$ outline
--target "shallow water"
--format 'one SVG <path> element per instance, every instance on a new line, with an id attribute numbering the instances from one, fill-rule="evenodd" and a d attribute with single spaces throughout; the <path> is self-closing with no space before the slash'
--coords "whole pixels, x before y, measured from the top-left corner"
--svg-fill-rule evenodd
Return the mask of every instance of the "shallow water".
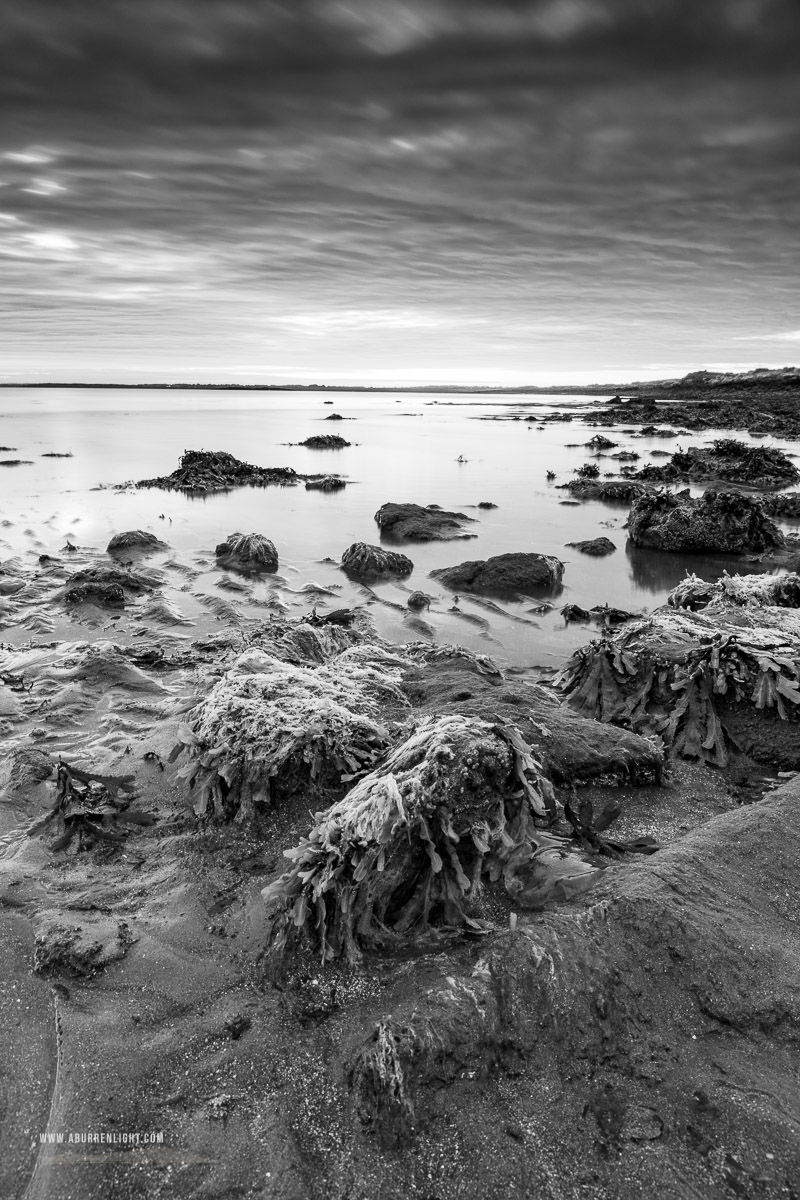
<path id="1" fill-rule="evenodd" d="M 340 393 L 8 388 L 0 390 L 0 445 L 0 459 L 29 459 L 31 464 L 1 469 L 0 558 L 20 557 L 32 566 L 40 553 L 57 554 L 68 538 L 85 550 L 102 552 L 113 533 L 136 528 L 148 529 L 169 543 L 172 552 L 154 557 L 150 564 L 167 568 L 166 596 L 173 608 L 202 628 L 219 627 L 235 611 L 266 617 L 270 607 L 286 605 L 293 616 L 310 610 L 313 599 L 299 590 L 312 581 L 334 592 L 317 600 L 319 609 L 366 602 L 381 634 L 397 641 L 455 641 L 519 667 L 554 667 L 593 634 L 590 628 L 565 625 L 557 610 L 565 603 L 607 604 L 642 613 L 664 602 L 667 592 L 690 569 L 710 578 L 742 566 L 732 559 L 660 554 L 626 545 L 627 507 L 591 502 L 565 506 L 569 494 L 557 489 L 592 452 L 566 444 L 586 441 L 597 431 L 580 419 L 589 397 L 538 397 L 523 405 L 518 396 L 458 397 L 451 394 Z M 352 541 L 380 542 L 373 514 L 386 501 L 410 501 L 463 511 L 476 519 L 471 540 L 403 546 L 415 564 L 414 575 L 400 583 L 380 584 L 370 597 L 347 579 L 335 564 Z M 565 563 L 564 587 L 549 614 L 530 613 L 536 602 L 500 603 L 506 616 L 462 595 L 455 613 L 451 595 L 427 577 L 432 568 L 521 549 L 556 555 Z M 170 473 L 185 448 L 225 450 L 258 466 L 290 466 L 303 473 L 330 471 L 346 475 L 349 487 L 335 494 L 305 491 L 304 487 L 245 489 L 201 499 L 159 490 L 102 490 L 98 487 Z M 247 583 L 244 592 L 218 586 L 225 576 L 214 564 L 214 545 L 234 531 L 263 533 L 275 542 L 282 560 L 278 576 Z M 652 452 L 712 440 L 715 432 L 674 439 L 636 438 L 603 428 L 621 447 L 637 450 L 644 465 Z M 479 418 L 512 412 L 545 413 L 555 408 L 576 410 L 574 421 L 537 426 L 521 421 L 487 421 Z M 315 451 L 287 444 L 321 432 L 336 432 L 356 444 L 341 451 Z M 587 558 L 564 543 L 603 534 L 616 543 L 617 553 L 603 559 Z M 437 597 L 422 626 L 404 608 L 408 592 L 418 587 Z M 601 471 L 613 471 L 618 463 L 600 458 Z M 43 458 L 43 453 L 67 451 L 72 458 Z M 325 422 L 332 411 L 354 420 Z M 495 510 L 477 510 L 481 500 L 498 504 Z M 545 481 L 548 468 L 558 473 L 555 483 Z"/>

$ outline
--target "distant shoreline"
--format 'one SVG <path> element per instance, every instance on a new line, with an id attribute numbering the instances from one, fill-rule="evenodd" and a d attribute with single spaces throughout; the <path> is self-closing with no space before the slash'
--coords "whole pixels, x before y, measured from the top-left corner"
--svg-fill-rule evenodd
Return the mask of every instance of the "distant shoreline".
<path id="1" fill-rule="evenodd" d="M 509 387 L 476 387 L 449 385 L 388 386 L 292 384 L 281 384 L 155 383 L 8 382 L 0 382 L 0 389 L 16 388 L 23 389 L 167 390 L 197 390 L 279 392 L 371 393 L 490 394 L 534 394 L 538 395 L 603 394 L 624 390 L 639 389 L 647 384 L 608 385 L 592 384 L 583 386 L 569 385 L 558 387 L 537 387 L 532 385 Z"/>

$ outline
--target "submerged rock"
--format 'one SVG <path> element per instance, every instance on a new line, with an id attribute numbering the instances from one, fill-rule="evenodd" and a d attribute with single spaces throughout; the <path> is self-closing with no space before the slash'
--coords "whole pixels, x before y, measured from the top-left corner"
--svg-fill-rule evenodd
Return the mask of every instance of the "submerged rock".
<path id="1" fill-rule="evenodd" d="M 294 470 L 288 467 L 276 468 L 255 466 L 239 460 L 227 452 L 221 451 L 190 450 L 184 452 L 176 469 L 171 475 L 138 481 L 136 486 L 140 488 L 155 488 L 203 492 L 223 491 L 242 486 L 293 485 L 300 479 Z"/>
<path id="2" fill-rule="evenodd" d="M 422 541 L 464 539 L 478 536 L 463 529 L 463 525 L 475 520 L 462 513 L 445 511 L 435 504 L 424 507 L 411 503 L 396 503 L 390 502 L 381 506 L 374 518 L 384 535 L 399 541 Z"/>
<path id="3" fill-rule="evenodd" d="M 499 555 L 485 560 L 468 561 L 452 567 L 436 569 L 430 572 L 431 576 L 453 590 L 490 595 L 535 595 L 544 590 L 551 591 L 560 590 L 563 574 L 563 562 L 552 556 L 522 552 Z"/>
<path id="4" fill-rule="evenodd" d="M 248 572 L 264 571 L 269 572 L 277 570 L 279 559 L 277 550 L 273 543 L 263 535 L 255 533 L 246 535 L 237 532 L 232 534 L 223 542 L 217 545 L 215 552 L 219 565 L 225 568 Z"/>
<path id="5" fill-rule="evenodd" d="M 359 542 L 351 545 L 342 555 L 341 566 L 347 573 L 362 579 L 375 579 L 391 576 L 407 576 L 413 571 L 414 565 L 410 558 L 400 553 L 387 550 L 381 547 Z"/>
<path id="6" fill-rule="evenodd" d="M 166 544 L 153 534 L 142 530 L 133 530 L 114 535 L 107 546 L 107 553 L 112 555 L 132 552 L 142 554 L 154 553 L 168 548 Z"/>
<path id="7" fill-rule="evenodd" d="M 616 546 L 611 540 L 604 536 L 597 538 L 574 542 L 566 543 L 567 546 L 574 548 L 583 553 L 593 556 L 604 556 L 616 552 Z"/>
<path id="8" fill-rule="evenodd" d="M 700 499 L 664 492 L 646 494 L 636 500 L 631 509 L 628 525 L 629 536 L 635 545 L 682 552 L 731 553 L 761 552 L 785 545 L 784 536 L 774 522 L 767 517 L 758 501 L 742 493 L 706 491 Z"/>

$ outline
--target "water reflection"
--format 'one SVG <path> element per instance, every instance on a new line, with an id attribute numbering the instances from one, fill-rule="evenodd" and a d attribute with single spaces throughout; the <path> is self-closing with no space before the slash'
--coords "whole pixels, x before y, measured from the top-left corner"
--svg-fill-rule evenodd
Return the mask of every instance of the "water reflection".
<path id="1" fill-rule="evenodd" d="M 748 561 L 739 556 L 718 554 L 714 555 L 671 552 L 635 546 L 629 539 L 625 547 L 630 566 L 630 578 L 636 587 L 654 594 L 671 590 L 688 574 L 694 573 L 706 580 L 714 581 L 722 576 L 725 571 L 731 574 L 762 573 L 765 569 L 763 564 Z"/>

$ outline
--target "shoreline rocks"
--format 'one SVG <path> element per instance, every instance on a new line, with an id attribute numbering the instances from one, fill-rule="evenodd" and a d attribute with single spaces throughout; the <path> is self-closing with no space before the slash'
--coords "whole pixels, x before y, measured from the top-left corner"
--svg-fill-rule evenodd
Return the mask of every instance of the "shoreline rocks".
<path id="1" fill-rule="evenodd" d="M 537 595 L 544 591 L 552 592 L 560 590 L 563 576 L 563 563 L 555 557 L 533 553 L 519 552 L 490 557 L 486 560 L 468 561 L 451 567 L 436 569 L 430 572 L 431 577 L 453 590 L 511 597 L 515 595 Z"/>
<path id="2" fill-rule="evenodd" d="M 461 512 L 450 512 L 442 509 L 437 505 L 421 506 L 416 504 L 387 502 L 376 512 L 374 518 L 381 530 L 382 535 L 397 541 L 427 541 L 465 539 L 478 536 L 463 529 L 464 523 L 473 523 L 474 519 Z"/>

